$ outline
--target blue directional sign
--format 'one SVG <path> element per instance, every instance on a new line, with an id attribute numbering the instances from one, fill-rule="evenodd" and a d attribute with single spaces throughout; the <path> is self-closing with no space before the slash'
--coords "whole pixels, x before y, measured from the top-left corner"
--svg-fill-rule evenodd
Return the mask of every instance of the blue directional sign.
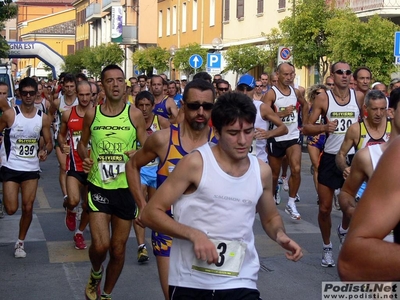
<path id="1" fill-rule="evenodd" d="M 221 54 L 219 53 L 208 53 L 207 56 L 207 68 L 214 69 L 220 69 L 221 67 Z"/>
<path id="2" fill-rule="evenodd" d="M 189 63 L 192 68 L 197 69 L 201 67 L 203 63 L 203 58 L 198 54 L 193 54 L 189 59 Z"/>
<path id="3" fill-rule="evenodd" d="M 138 71 L 138 67 L 136 64 L 134 67 L 134 73 L 135 75 L 139 75 L 140 73 L 139 69 Z"/>
<path id="4" fill-rule="evenodd" d="M 394 56 L 399 57 L 400 57 L 400 31 L 396 32 L 395 31 L 394 46 Z"/>

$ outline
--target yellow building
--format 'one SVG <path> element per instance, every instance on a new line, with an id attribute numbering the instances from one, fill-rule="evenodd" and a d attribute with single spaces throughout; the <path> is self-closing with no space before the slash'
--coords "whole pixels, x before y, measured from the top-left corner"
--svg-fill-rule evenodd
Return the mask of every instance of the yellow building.
<path id="1" fill-rule="evenodd" d="M 18 7 L 17 28 L 17 32 L 18 40 L 22 42 L 39 42 L 45 44 L 57 54 L 64 56 L 75 53 L 75 11 L 71 5 L 71 1 L 61 0 L 55 2 L 51 1 L 48 5 L 43 4 L 49 1 L 39 0 L 31 0 L 21 3 L 17 2 Z M 39 77 L 47 77 L 47 72 L 44 70 L 43 65 L 38 58 L 29 58 L 25 59 L 19 59 L 18 68 L 21 72 L 21 77 L 35 75 Z"/>

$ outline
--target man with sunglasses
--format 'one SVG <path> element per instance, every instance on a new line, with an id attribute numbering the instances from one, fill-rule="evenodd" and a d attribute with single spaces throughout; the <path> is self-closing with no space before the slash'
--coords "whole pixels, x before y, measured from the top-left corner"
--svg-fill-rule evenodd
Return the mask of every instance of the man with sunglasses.
<path id="1" fill-rule="evenodd" d="M 183 121 L 179 124 L 171 124 L 170 128 L 157 131 L 152 134 L 140 150 L 139 149 L 126 165 L 128 183 L 131 191 L 134 197 L 140 204 L 140 212 L 146 204 L 145 199 L 141 190 L 140 173 L 140 169 L 152 161 L 158 158 L 160 162 L 157 173 L 157 187 L 159 187 L 173 170 L 180 159 L 194 149 L 212 140 L 215 142 L 213 131 L 208 125 L 210 119 L 215 97 L 215 91 L 213 86 L 210 82 L 200 79 L 192 81 L 186 85 L 183 96 L 182 113 L 183 111 Z M 172 237 L 159 232 L 152 231 L 152 236 L 153 252 L 156 257 L 160 280 L 165 299 L 169 299 L 168 292 L 168 277 L 170 249 L 172 244 Z M 172 217 L 172 212 L 169 208 L 165 213 Z"/>
<path id="2" fill-rule="evenodd" d="M 262 90 L 263 86 L 261 80 L 256 80 L 254 92 L 253 96 L 253 100 L 257 100 L 257 101 L 261 100 L 261 99 L 263 95 Z"/>
<path id="3" fill-rule="evenodd" d="M 167 180 L 163 183 L 142 213 L 143 221 L 152 228 L 167 232 L 174 237 L 169 275 L 169 299 L 245 299 L 260 300 L 260 293 L 257 289 L 257 275 L 259 271 L 259 260 L 254 244 L 253 225 L 257 211 L 265 232 L 285 250 L 287 259 L 297 262 L 302 256 L 302 251 L 298 244 L 286 235 L 283 223 L 272 197 L 272 187 L 271 172 L 268 165 L 249 154 L 254 136 L 254 124 L 256 116 L 256 110 L 250 98 L 240 93 L 228 93 L 219 97 L 212 112 L 212 119 L 218 141 L 217 145 L 204 144 L 182 159 Z M 174 205 L 176 220 L 171 219 L 162 212 Z"/>
<path id="4" fill-rule="evenodd" d="M 283 159 L 286 155 L 291 171 L 289 182 L 289 197 L 288 202 L 285 208 L 285 212 L 294 220 L 300 220 L 301 216 L 298 211 L 295 203 L 301 180 L 301 148 L 300 131 L 298 125 L 299 112 L 296 107 L 298 102 L 302 107 L 303 120 L 305 120 L 309 111 L 308 104 L 305 100 L 302 93 L 297 89 L 292 87 L 294 76 L 294 69 L 292 64 L 287 63 L 283 63 L 278 66 L 276 73 L 278 77 L 278 82 L 276 86 L 272 86 L 270 91 L 263 97 L 263 102 L 270 107 L 274 107 L 277 114 L 288 129 L 288 134 L 269 139 L 268 142 L 269 162 L 273 173 L 273 182 L 275 190 L 278 185 L 278 181 Z M 273 129 L 278 128 L 275 123 Z"/>
<path id="5" fill-rule="evenodd" d="M 332 76 L 328 76 L 327 78 L 326 76 L 325 85 L 330 91 L 333 88 L 334 84 L 334 82 Z"/>
<path id="6" fill-rule="evenodd" d="M 217 96 L 220 96 L 230 91 L 230 86 L 229 82 L 223 79 L 220 79 L 216 81 Z"/>
<path id="7" fill-rule="evenodd" d="M 21 189 L 21 203 L 22 213 L 19 225 L 19 232 L 18 239 L 15 245 L 15 250 L 14 254 L 15 258 L 23 258 L 27 256 L 24 247 L 24 241 L 32 220 L 33 206 L 36 196 L 40 169 L 39 162 L 46 160 L 47 156 L 52 150 L 53 147 L 50 129 L 51 120 L 48 116 L 34 106 L 35 99 L 38 91 L 37 82 L 33 79 L 28 77 L 21 80 L 19 85 L 22 102 L 20 105 L 4 111 L 0 119 L 0 133 L 5 129 L 4 138 L 1 155 L 1 171 L 3 182 L 3 201 L 7 214 L 12 215 L 17 211 L 19 206 L 18 199 L 19 190 Z M 41 130 L 43 132 L 44 144 L 42 148 L 39 148 L 39 140 Z"/>
<path id="8" fill-rule="evenodd" d="M 343 174 L 336 164 L 335 158 L 343 142 L 346 132 L 351 125 L 359 120 L 364 99 L 364 95 L 362 93 L 349 88 L 350 79 L 352 74 L 349 64 L 341 61 L 335 63 L 331 67 L 331 74 L 334 80 L 334 86 L 332 89 L 320 94 L 315 97 L 313 108 L 307 122 L 303 128 L 303 133 L 310 136 L 326 133 L 327 137 L 318 170 L 318 187 L 319 209 L 318 220 L 323 242 L 323 251 L 321 263 L 321 267 L 334 267 L 335 263 L 333 257 L 331 238 L 331 221 L 332 201 L 335 189 L 341 188 L 344 182 Z M 321 117 L 326 120 L 326 124 L 316 124 L 317 120 Z M 353 148 L 348 154 L 354 154 Z"/>

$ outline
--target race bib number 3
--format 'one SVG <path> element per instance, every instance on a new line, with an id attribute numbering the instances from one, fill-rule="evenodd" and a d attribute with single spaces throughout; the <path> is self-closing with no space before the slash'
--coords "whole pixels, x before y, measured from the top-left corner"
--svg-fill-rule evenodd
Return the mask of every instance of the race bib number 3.
<path id="1" fill-rule="evenodd" d="M 98 163 L 99 171 L 101 175 L 102 181 L 106 183 L 115 180 L 119 174 L 124 173 L 125 173 L 125 163 L 123 155 L 100 155 L 98 161 Z"/>
<path id="2" fill-rule="evenodd" d="M 195 258 L 192 265 L 192 269 L 200 272 L 207 273 L 214 275 L 233 277 L 238 277 L 244 259 L 247 246 L 245 243 L 238 241 L 222 241 L 210 239 L 214 244 L 219 255 L 218 263 L 214 264 L 209 264 L 205 261 L 199 260 Z"/>

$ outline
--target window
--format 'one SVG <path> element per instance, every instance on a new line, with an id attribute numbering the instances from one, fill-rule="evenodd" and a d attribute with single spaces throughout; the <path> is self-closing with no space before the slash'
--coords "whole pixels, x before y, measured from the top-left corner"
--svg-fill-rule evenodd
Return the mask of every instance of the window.
<path id="1" fill-rule="evenodd" d="M 224 3 L 225 4 L 224 7 L 224 21 L 229 21 L 230 13 L 230 0 L 225 0 Z"/>
<path id="2" fill-rule="evenodd" d="M 167 9 L 166 24 L 166 35 L 168 36 L 170 35 L 171 25 L 171 13 L 170 8 Z"/>
<path id="3" fill-rule="evenodd" d="M 210 26 L 215 26 L 215 0 L 210 0 Z"/>
<path id="4" fill-rule="evenodd" d="M 237 19 L 240 19 L 244 17 L 244 0 L 237 0 Z"/>
<path id="5" fill-rule="evenodd" d="M 177 7 L 175 6 L 173 6 L 172 17 L 172 34 L 176 34 L 177 32 Z"/>
<path id="6" fill-rule="evenodd" d="M 257 14 L 262 14 L 264 11 L 264 0 L 258 0 L 257 3 Z"/>
<path id="7" fill-rule="evenodd" d="M 182 10 L 182 32 L 186 32 L 187 24 L 187 4 L 185 3 L 183 3 Z"/>
<path id="8" fill-rule="evenodd" d="M 197 7 L 197 0 L 193 0 L 193 5 L 192 22 L 192 31 L 197 30 L 197 16 L 198 12 Z"/>
<path id="9" fill-rule="evenodd" d="M 159 12 L 158 23 L 159 21 L 158 26 L 158 37 L 162 37 L 163 26 L 162 21 L 163 23 L 163 17 L 162 10 L 160 10 Z"/>
<path id="10" fill-rule="evenodd" d="M 279 7 L 277 8 L 281 9 L 285 9 L 286 7 L 286 0 L 279 0 Z"/>
<path id="11" fill-rule="evenodd" d="M 10 29 L 9 32 L 9 40 L 13 40 L 16 41 L 17 39 L 17 30 L 13 29 Z"/>

